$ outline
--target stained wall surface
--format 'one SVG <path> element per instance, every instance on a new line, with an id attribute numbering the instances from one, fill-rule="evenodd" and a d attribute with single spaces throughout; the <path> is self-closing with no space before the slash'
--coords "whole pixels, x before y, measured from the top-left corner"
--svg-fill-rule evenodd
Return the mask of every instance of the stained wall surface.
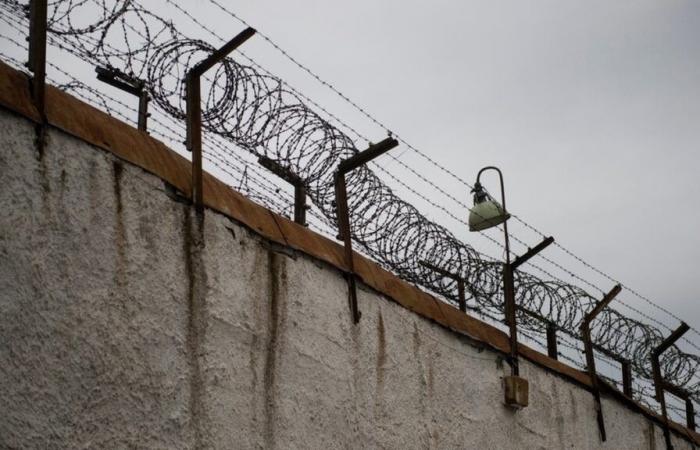
<path id="1" fill-rule="evenodd" d="M 33 123 L 0 109 L 0 369 L 0 448 L 105 448 L 376 449 L 473 448 L 484 449 L 665 449 L 662 430 L 646 417 L 609 398 L 602 399 L 609 441 L 600 442 L 592 395 L 583 387 L 523 360 L 520 373 L 530 381 L 530 406 L 515 413 L 503 405 L 502 377 L 510 372 L 499 354 L 417 315 L 362 285 L 358 295 L 363 320 L 352 326 L 347 303 L 347 284 L 339 271 L 310 257 L 269 242 L 222 215 L 207 210 L 202 220 L 163 180 L 53 128 L 42 153 L 37 150 Z M 674 435 L 676 449 L 692 448 L 688 441 Z"/>

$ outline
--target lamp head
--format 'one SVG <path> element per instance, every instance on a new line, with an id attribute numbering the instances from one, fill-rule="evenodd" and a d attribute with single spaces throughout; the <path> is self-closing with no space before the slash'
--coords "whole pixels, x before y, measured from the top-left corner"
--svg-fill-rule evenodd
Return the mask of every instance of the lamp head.
<path id="1" fill-rule="evenodd" d="M 481 231 L 498 225 L 504 222 L 510 218 L 510 214 L 505 211 L 499 203 L 492 198 L 478 181 L 473 189 L 474 199 L 474 204 L 469 216 L 469 227 L 470 231 Z"/>

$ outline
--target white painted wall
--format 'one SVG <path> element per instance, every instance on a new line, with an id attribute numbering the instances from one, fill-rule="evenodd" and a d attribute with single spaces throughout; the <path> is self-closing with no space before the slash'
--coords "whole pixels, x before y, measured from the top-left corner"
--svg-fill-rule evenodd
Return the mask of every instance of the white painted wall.
<path id="1" fill-rule="evenodd" d="M 0 109 L 0 367 L 0 448 L 258 448 L 297 449 L 374 448 L 581 449 L 664 449 L 662 429 L 613 400 L 603 399 L 609 442 L 600 443 L 591 393 L 523 360 L 520 373 L 530 381 L 530 407 L 515 413 L 502 405 L 502 377 L 509 371 L 498 356 L 368 290 L 360 290 L 361 323 L 353 327 L 348 311 L 346 283 L 338 271 L 303 255 L 286 255 L 223 216 L 208 211 L 202 224 L 187 206 L 173 200 L 161 180 L 102 151 L 52 129 L 43 156 L 35 149 L 33 124 Z M 691 448 L 686 441 L 674 437 L 676 449 Z"/>

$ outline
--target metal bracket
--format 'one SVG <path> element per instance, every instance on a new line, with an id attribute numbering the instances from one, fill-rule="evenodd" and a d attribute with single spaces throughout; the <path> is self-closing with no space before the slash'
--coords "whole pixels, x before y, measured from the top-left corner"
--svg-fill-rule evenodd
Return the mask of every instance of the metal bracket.
<path id="1" fill-rule="evenodd" d="M 623 392 L 628 398 L 633 398 L 632 383 L 632 374 L 630 361 L 625 359 L 601 346 L 597 344 L 593 343 L 592 346 L 594 350 L 603 354 L 607 357 L 621 364 L 621 369 L 623 388 Z"/>
<path id="2" fill-rule="evenodd" d="M 632 369 L 630 361 L 621 361 L 622 372 L 623 392 L 628 398 L 633 398 L 632 379 Z"/>
<path id="3" fill-rule="evenodd" d="M 203 74 L 254 35 L 256 31 L 249 27 L 219 49 L 215 51 L 208 57 L 193 67 L 186 75 L 186 103 L 187 149 L 192 152 L 192 200 L 198 213 L 203 211 L 203 182 L 202 159 L 202 133 L 201 86 L 200 79 Z"/>
<path id="4" fill-rule="evenodd" d="M 681 322 L 681 325 L 675 330 L 652 351 L 651 356 L 652 369 L 656 398 L 660 405 L 664 422 L 664 436 L 666 444 L 668 450 L 672 450 L 673 448 L 671 440 L 669 422 L 665 399 L 665 390 L 674 391 L 673 386 L 663 380 L 659 360 L 661 355 L 677 341 L 683 334 L 689 330 L 689 326 L 685 322 Z M 686 398 L 686 407 L 688 406 L 687 397 Z M 692 402 L 690 408 L 692 411 Z M 693 428 L 694 426 L 694 417 L 693 419 Z"/>
<path id="5" fill-rule="evenodd" d="M 304 180 L 288 168 L 282 166 L 275 161 L 262 155 L 258 160 L 261 165 L 292 185 L 295 189 L 294 218 L 294 222 L 304 226 L 309 226 L 306 222 L 306 212 L 308 208 L 306 201 L 306 184 Z"/>
<path id="6" fill-rule="evenodd" d="M 467 308 L 466 304 L 465 291 L 465 279 L 459 275 L 438 267 L 425 261 L 419 261 L 419 264 L 445 277 L 453 280 L 457 283 L 458 291 L 458 296 L 459 308 L 462 312 L 466 312 Z"/>
<path id="7" fill-rule="evenodd" d="M 351 234 L 350 228 L 345 175 L 356 168 L 385 153 L 399 144 L 396 139 L 389 137 L 378 143 L 371 145 L 365 150 L 347 159 L 341 161 L 335 174 L 335 188 L 338 228 L 340 236 L 338 237 L 343 240 L 345 252 L 345 260 L 348 272 L 347 276 L 349 291 L 349 302 L 353 323 L 357 324 L 360 319 L 360 312 L 358 308 Z"/>
<path id="8" fill-rule="evenodd" d="M 47 22 L 47 0 L 30 0 L 29 7 L 29 60 L 27 65 L 29 69 L 33 74 L 32 83 L 32 99 L 43 121 L 45 121 L 45 89 L 46 67 Z"/>
<path id="9" fill-rule="evenodd" d="M 606 433 L 600 395 L 600 388 L 597 374 L 595 366 L 595 358 L 592 340 L 590 333 L 590 324 L 601 311 L 618 295 L 622 287 L 618 284 L 600 301 L 595 306 L 590 312 L 586 314 L 580 328 L 585 350 L 587 370 L 591 381 L 592 390 L 596 405 L 597 420 L 602 441 L 606 441 Z"/>
<path id="10" fill-rule="evenodd" d="M 694 407 L 692 401 L 691 394 L 686 390 L 667 382 L 663 381 L 662 384 L 664 390 L 677 397 L 684 400 L 686 408 L 686 427 L 694 431 L 696 427 L 695 421 L 695 417 Z"/>
<path id="11" fill-rule="evenodd" d="M 138 117 L 137 128 L 142 131 L 147 132 L 147 119 L 150 115 L 148 109 L 149 98 L 148 93 L 145 89 L 145 82 L 134 78 L 114 68 L 96 67 L 97 79 L 116 88 L 135 96 L 139 98 Z"/>
<path id="12" fill-rule="evenodd" d="M 557 328 L 555 324 L 551 322 L 548 322 L 546 330 L 546 335 L 548 356 L 553 359 L 558 360 L 558 349 L 556 333 Z"/>
<path id="13" fill-rule="evenodd" d="M 511 374 L 514 376 L 519 376 L 518 348 L 516 314 L 517 306 L 515 300 L 514 273 L 518 267 L 537 254 L 554 242 L 554 237 L 546 237 L 541 243 L 530 249 L 524 254 L 518 257 L 511 263 L 504 264 L 504 283 L 505 313 L 507 322 L 509 327 L 510 341 L 510 351 L 509 360 L 511 367 Z"/>
<path id="14" fill-rule="evenodd" d="M 510 264 L 514 270 L 550 245 L 554 242 L 554 238 L 550 236 L 544 239 L 541 243 L 537 244 L 534 248 L 530 248 L 526 253 L 521 256 L 516 257 L 514 261 Z"/>

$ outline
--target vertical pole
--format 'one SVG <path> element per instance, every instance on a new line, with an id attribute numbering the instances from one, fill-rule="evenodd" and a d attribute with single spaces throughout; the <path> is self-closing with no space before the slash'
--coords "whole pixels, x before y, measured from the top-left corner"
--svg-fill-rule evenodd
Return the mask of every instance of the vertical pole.
<path id="1" fill-rule="evenodd" d="M 191 198 L 196 209 L 200 214 L 203 210 L 203 185 L 202 162 L 202 142 L 201 119 L 201 102 L 200 81 L 199 77 L 190 72 L 186 76 L 186 93 L 187 101 L 186 105 L 187 121 L 187 141 L 189 150 L 192 152 L 192 185 Z"/>
<path id="2" fill-rule="evenodd" d="M 46 59 L 47 21 L 47 0 L 30 0 L 30 19 L 29 42 L 29 68 L 33 74 L 32 83 L 32 98 L 37 109 L 43 121 L 45 121 L 45 93 Z"/>
<path id="3" fill-rule="evenodd" d="M 511 264 L 509 238 L 507 219 L 503 223 L 505 244 L 506 262 L 504 268 L 504 292 L 506 315 L 509 328 L 510 340 L 510 353 L 511 375 L 519 377 L 518 344 L 517 331 L 515 294 L 514 279 L 514 268 Z M 503 175 L 500 169 L 496 169 L 499 175 L 503 212 L 507 214 Z"/>
<path id="4" fill-rule="evenodd" d="M 548 356 L 556 360 L 558 359 L 558 350 L 556 332 L 556 326 L 551 322 L 547 324 L 546 332 L 547 346 Z"/>
<path id="5" fill-rule="evenodd" d="M 594 308 L 585 316 L 580 328 L 581 334 L 585 349 L 586 363 L 595 402 L 597 420 L 602 441 L 606 441 L 606 433 L 601 401 L 599 383 L 595 363 L 595 358 L 590 331 L 590 324 L 601 311 L 618 295 L 622 287 L 618 284 L 600 301 L 596 304 Z"/>
<path id="6" fill-rule="evenodd" d="M 632 372 L 631 365 L 629 361 L 621 361 L 622 371 L 623 392 L 628 398 L 633 398 L 632 377 Z"/>
<path id="7" fill-rule="evenodd" d="M 344 243 L 344 255 L 348 272 L 347 276 L 348 280 L 349 296 L 350 307 L 354 324 L 358 324 L 361 316 L 357 302 L 356 281 L 356 276 L 354 270 L 354 262 L 348 205 L 347 198 L 347 192 L 345 176 L 346 174 L 385 153 L 399 144 L 397 140 L 390 137 L 376 144 L 370 145 L 367 149 L 341 161 L 335 174 L 335 186 L 337 217 L 340 236 Z"/>
<path id="8" fill-rule="evenodd" d="M 459 308 L 461 311 L 466 313 L 466 307 L 465 288 L 465 284 L 464 279 L 460 277 L 461 278 L 457 278 Z"/>
<path id="9" fill-rule="evenodd" d="M 255 34 L 257 32 L 252 28 L 248 27 L 219 49 L 215 50 L 212 54 L 192 68 L 186 75 L 186 114 L 187 136 L 187 147 L 192 153 L 192 199 L 196 210 L 199 214 L 204 211 L 203 198 L 202 148 L 201 97 L 201 87 L 200 78 L 207 71 Z"/>
<path id="10" fill-rule="evenodd" d="M 349 292 L 349 303 L 352 319 L 354 324 L 359 323 L 361 312 L 360 314 L 357 302 L 356 283 L 354 271 L 354 263 L 347 201 L 347 195 L 345 177 L 344 173 L 338 171 L 335 175 L 335 188 L 337 213 L 337 217 L 340 235 L 344 243 L 344 254 L 348 272 L 347 276 Z"/>
<path id="11" fill-rule="evenodd" d="M 686 418 L 687 426 L 690 430 L 695 431 L 696 427 L 695 422 L 695 417 L 694 406 L 689 396 L 685 397 L 686 413 Z"/>
<path id="12" fill-rule="evenodd" d="M 149 116 L 148 111 L 149 98 L 148 93 L 146 89 L 142 87 L 141 93 L 139 97 L 138 120 L 138 129 L 142 131 L 147 133 L 147 121 Z"/>
<path id="13" fill-rule="evenodd" d="M 670 433 L 670 429 L 665 398 L 664 385 L 664 381 L 662 377 L 660 363 L 660 356 L 665 351 L 690 328 L 686 323 L 682 322 L 680 326 L 675 330 L 657 347 L 653 350 L 651 356 L 652 370 L 656 399 L 659 402 L 664 422 L 664 436 L 667 448 L 669 450 L 673 450 Z"/>
<path id="14" fill-rule="evenodd" d="M 302 183 L 297 183 L 294 185 L 295 191 L 295 198 L 294 217 L 294 221 L 302 226 L 306 226 L 306 212 L 307 208 L 306 203 L 306 186 Z"/>
<path id="15" fill-rule="evenodd" d="M 606 433 L 601 401 L 600 392 L 597 374 L 595 366 L 595 359 L 591 343 L 590 329 L 587 326 L 582 332 L 583 342 L 586 349 L 585 353 L 586 357 L 586 365 L 589 375 L 592 387 L 596 408 L 596 414 L 601 440 L 606 442 Z"/>
<path id="16" fill-rule="evenodd" d="M 510 348 L 510 352 L 509 356 L 511 368 L 511 375 L 515 376 L 519 376 L 518 345 L 517 335 L 516 312 L 514 287 L 513 270 L 508 257 L 508 260 L 503 267 L 505 310 L 506 320 L 509 327 Z"/>

